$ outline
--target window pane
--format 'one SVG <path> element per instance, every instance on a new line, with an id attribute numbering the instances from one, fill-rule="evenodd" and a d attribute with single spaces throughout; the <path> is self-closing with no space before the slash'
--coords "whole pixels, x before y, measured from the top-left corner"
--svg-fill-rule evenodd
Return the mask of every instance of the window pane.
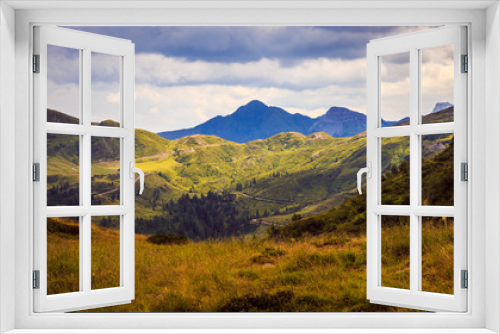
<path id="1" fill-rule="evenodd" d="M 404 53 L 382 56 L 380 62 L 381 84 L 380 91 L 381 125 L 382 127 L 398 125 L 408 125 L 410 112 L 410 56 L 408 51 Z"/>
<path id="2" fill-rule="evenodd" d="M 91 183 L 91 189 L 92 193 L 91 200 L 92 205 L 120 205 L 120 138 L 98 137 L 92 137 L 91 142 L 92 165 L 91 172 L 92 176 Z"/>
<path id="3" fill-rule="evenodd" d="M 80 230 L 79 217 L 73 217 L 69 218 L 47 218 L 47 294 L 50 295 L 80 291 L 79 282 L 79 266 Z"/>
<path id="4" fill-rule="evenodd" d="M 454 206 L 454 155 L 453 134 L 441 134 L 439 135 L 424 135 L 421 137 L 422 143 L 422 205 L 450 206 Z"/>
<path id="5" fill-rule="evenodd" d="M 422 291 L 450 294 L 454 294 L 454 219 L 451 217 L 422 217 Z"/>
<path id="6" fill-rule="evenodd" d="M 410 205 L 410 138 L 406 137 L 395 137 L 381 138 L 381 165 L 382 171 L 381 204 L 386 205 Z"/>
<path id="7" fill-rule="evenodd" d="M 47 121 L 50 122 L 79 124 L 80 119 L 80 50 L 57 46 L 47 45 Z"/>
<path id="8" fill-rule="evenodd" d="M 107 288 L 120 287 L 120 216 L 93 216 L 91 219 L 92 226 L 91 239 L 91 246 L 92 252 L 91 256 L 92 276 L 92 281 L 91 285 L 93 290 Z"/>
<path id="9" fill-rule="evenodd" d="M 92 93 L 91 112 L 92 125 L 119 127 L 121 116 L 121 57 L 93 52 L 91 61 L 92 67 L 92 78 L 91 89 Z"/>
<path id="10" fill-rule="evenodd" d="M 79 151 L 80 145 L 79 140 L 79 136 L 75 135 L 47 134 L 47 206 L 74 206 L 80 204 L 79 195 L 79 182 L 80 178 L 79 171 Z"/>
<path id="11" fill-rule="evenodd" d="M 410 218 L 407 216 L 381 216 L 381 253 L 382 257 L 381 286 L 388 287 L 406 289 L 410 289 Z"/>
<path id="12" fill-rule="evenodd" d="M 447 122 L 453 122 L 454 114 L 453 102 L 454 100 L 454 45 L 448 45 L 439 47 L 421 50 L 421 112 L 423 124 Z"/>

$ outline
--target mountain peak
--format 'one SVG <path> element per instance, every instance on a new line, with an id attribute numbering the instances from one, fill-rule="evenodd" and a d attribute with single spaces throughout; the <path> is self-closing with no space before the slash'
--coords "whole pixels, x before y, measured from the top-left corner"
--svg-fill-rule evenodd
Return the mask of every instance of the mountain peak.
<path id="1" fill-rule="evenodd" d="M 326 112 L 326 114 L 331 113 L 338 113 L 355 112 L 345 107 L 341 107 L 333 106 Z"/>
<path id="2" fill-rule="evenodd" d="M 331 107 L 325 114 L 317 119 L 309 129 L 308 133 L 321 132 L 325 132 L 334 137 L 346 137 L 351 136 L 366 130 L 366 115 L 349 109 L 344 107 Z"/>
<path id="3" fill-rule="evenodd" d="M 261 107 L 267 108 L 268 106 L 262 102 L 258 100 L 252 100 L 243 107 L 256 107 L 263 108 Z"/>
<path id="4" fill-rule="evenodd" d="M 437 112 L 453 106 L 453 104 L 448 102 L 437 102 L 431 113 L 435 113 Z"/>
<path id="5" fill-rule="evenodd" d="M 158 133 L 160 136 L 171 140 L 195 134 L 215 135 L 226 140 L 233 141 L 239 143 L 244 143 L 258 139 L 265 139 L 282 132 L 290 132 L 307 133 L 307 131 L 314 121 L 312 118 L 299 114 L 290 114 L 285 110 L 278 107 L 271 107 L 258 100 L 254 100 L 240 107 L 233 113 L 223 117 L 213 118 L 193 128 L 186 129 L 175 131 Z"/>

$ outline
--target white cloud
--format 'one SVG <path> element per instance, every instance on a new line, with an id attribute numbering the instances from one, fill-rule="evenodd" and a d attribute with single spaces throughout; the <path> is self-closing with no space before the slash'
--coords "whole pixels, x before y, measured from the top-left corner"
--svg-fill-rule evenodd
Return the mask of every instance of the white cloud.
<path id="1" fill-rule="evenodd" d="M 190 62 L 180 58 L 171 58 L 158 54 L 138 54 L 136 61 L 136 78 L 138 83 L 145 83 L 163 86 L 197 85 L 202 84 L 238 85 L 256 87 L 277 87 L 300 90 L 307 88 L 317 88 L 336 83 L 351 84 L 365 81 L 366 63 L 365 59 L 346 60 L 322 58 L 305 60 L 292 66 L 283 66 L 278 60 L 264 58 L 256 62 L 242 63 L 213 63 L 201 61 Z"/>
<path id="2" fill-rule="evenodd" d="M 47 85 L 47 90 L 48 94 L 47 99 L 47 107 L 53 109 L 63 111 L 68 114 L 72 116 L 79 117 L 80 109 L 80 96 L 79 85 L 72 83 L 58 84 L 52 81 L 48 80 Z"/>
<path id="3" fill-rule="evenodd" d="M 136 126 L 155 132 L 180 129 L 194 126 L 218 115 L 226 115 L 252 100 L 257 99 L 269 105 L 281 107 L 293 113 L 301 113 L 312 117 L 316 117 L 326 112 L 331 106 L 344 106 L 360 112 L 366 112 L 366 59 L 344 60 L 323 58 L 306 60 L 290 66 L 282 66 L 278 60 L 267 59 L 243 64 L 233 63 L 211 63 L 198 61 L 192 62 L 177 58 L 169 58 L 156 54 L 138 54 L 136 65 Z M 383 88 L 384 100 L 384 119 L 393 120 L 405 117 L 408 109 L 408 64 L 400 63 L 382 66 L 382 75 L 389 80 Z M 451 61 L 428 61 L 426 56 L 422 72 L 424 103 L 424 112 L 437 102 L 446 101 L 452 102 L 453 94 Z M 117 109 L 120 98 L 115 81 L 94 81 L 92 97 L 93 120 L 117 119 Z M 74 111 L 78 95 L 78 84 L 59 84 L 49 81 L 49 101 L 53 101 L 50 106 L 64 112 Z"/>

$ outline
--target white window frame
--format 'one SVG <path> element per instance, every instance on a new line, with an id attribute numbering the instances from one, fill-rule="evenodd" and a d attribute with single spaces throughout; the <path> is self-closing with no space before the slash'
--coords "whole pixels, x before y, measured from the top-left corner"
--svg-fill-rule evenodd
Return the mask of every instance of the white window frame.
<path id="1" fill-rule="evenodd" d="M 498 226 L 500 191 L 499 167 L 500 153 L 493 150 L 486 155 L 485 148 L 496 149 L 500 146 L 498 109 L 500 102 L 498 96 L 500 68 L 497 64 L 500 56 L 498 1 L 482 2 L 453 2 L 441 1 L 404 4 L 372 0 L 367 8 L 365 2 L 338 1 L 329 3 L 300 1 L 232 4 L 217 2 L 180 4 L 176 2 L 161 4 L 144 1 L 143 5 L 135 3 L 134 7 L 163 6 L 163 9 L 133 9 L 97 10 L 91 6 L 117 6 L 111 2 L 78 2 L 73 5 L 81 9 L 40 10 L 44 7 L 73 6 L 65 2 L 24 2 L 8 1 L 1 4 L 1 48 L 0 52 L 2 120 L 0 135 L 0 158 L 15 158 L 15 165 L 0 160 L 0 209 L 0 310 L 1 330 L 16 329 L 16 333 L 33 333 L 41 329 L 70 333 L 82 328 L 94 333 L 124 329 L 129 333 L 163 328 L 165 332 L 184 328 L 199 332 L 206 330 L 221 332 L 247 332 L 250 327 L 256 332 L 283 332 L 285 328 L 295 332 L 340 332 L 342 328 L 354 332 L 416 332 L 410 328 L 420 328 L 419 332 L 444 332 L 488 333 L 500 331 L 500 230 Z M 33 24 L 83 25 L 368 25 L 416 25 L 466 24 L 469 29 L 469 46 L 470 68 L 468 99 L 469 118 L 468 123 L 470 164 L 469 209 L 468 251 L 469 285 L 468 293 L 469 307 L 467 313 L 405 314 L 343 314 L 339 313 L 303 314 L 33 314 L 31 280 L 32 260 L 30 256 L 32 241 L 32 205 L 31 201 L 32 185 L 30 180 L 32 148 L 32 78 L 29 74 Z M 8 126 L 15 127 L 15 147 L 7 142 Z M 12 11 L 10 5 L 38 9 Z M 15 183 L 5 172 L 15 170 Z M 15 186 L 15 202 L 7 200 Z M 15 204 L 15 212 L 9 211 L 5 206 Z M 485 171 L 493 172 L 487 183 Z M 15 227 L 11 224 L 15 214 Z M 15 29 L 15 44 L 12 36 Z M 10 114 L 4 110 L 10 107 Z"/>
<path id="2" fill-rule="evenodd" d="M 467 309 L 467 290 L 461 287 L 461 270 L 467 270 L 467 182 L 461 180 L 461 163 L 467 163 L 467 129 L 466 125 L 467 105 L 467 73 L 461 73 L 462 55 L 467 55 L 466 28 L 462 26 L 446 26 L 433 29 L 372 40 L 367 47 L 367 163 L 371 168 L 371 176 L 367 181 L 367 297 L 372 303 L 406 307 L 427 310 L 439 310 L 463 312 Z M 421 94 L 421 51 L 447 45 L 453 45 L 454 73 L 453 87 L 454 93 L 454 121 L 422 125 Z M 422 242 L 421 235 L 422 225 L 421 218 L 426 217 L 454 217 L 454 294 L 447 294 L 422 291 Z M 454 206 L 426 206 L 421 203 L 422 176 L 421 136 L 429 134 L 454 134 Z M 385 215 L 404 216 L 409 218 L 410 277 L 408 290 L 382 286 L 382 254 L 381 250 L 382 232 L 381 217 Z M 381 62 L 384 56 L 407 53 L 409 57 L 409 108 L 410 124 L 406 126 L 381 127 L 382 112 L 381 107 Z M 381 138 L 403 136 L 409 138 L 410 154 L 410 205 L 382 205 L 382 191 Z"/>
<path id="3" fill-rule="evenodd" d="M 135 231 L 135 202 L 133 169 L 135 161 L 134 90 L 134 77 L 135 57 L 134 44 L 126 40 L 77 31 L 69 29 L 42 25 L 34 27 L 34 53 L 39 55 L 39 73 L 33 74 L 34 94 L 33 106 L 34 110 L 34 162 L 40 164 L 39 181 L 33 184 L 34 200 L 34 217 L 33 221 L 34 239 L 34 269 L 39 271 L 39 288 L 34 290 L 34 312 L 72 311 L 128 303 L 135 297 L 134 279 Z M 48 217 L 79 217 L 79 290 L 75 292 L 47 295 L 47 221 Z M 47 49 L 48 45 L 77 49 L 80 57 L 79 86 L 79 124 L 52 123 L 47 121 L 47 80 L 48 76 Z M 79 137 L 79 206 L 47 206 L 47 134 L 70 135 Z M 120 254 L 119 268 L 120 286 L 103 289 L 92 290 L 91 237 L 91 219 L 100 216 L 119 216 Z M 92 113 L 91 106 L 92 91 L 91 84 L 92 56 L 93 52 L 115 56 L 119 62 L 120 84 L 119 127 L 96 126 L 91 124 Z M 120 142 L 120 201 L 119 205 L 91 205 L 91 140 L 98 137 L 117 138 Z"/>

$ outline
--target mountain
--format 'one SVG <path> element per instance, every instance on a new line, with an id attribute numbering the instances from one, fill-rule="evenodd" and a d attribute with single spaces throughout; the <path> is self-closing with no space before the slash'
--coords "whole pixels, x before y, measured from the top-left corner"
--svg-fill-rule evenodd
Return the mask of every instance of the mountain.
<path id="1" fill-rule="evenodd" d="M 435 112 L 430 113 L 422 116 L 422 124 L 440 123 L 447 122 L 453 122 L 454 118 L 454 107 L 453 105 L 450 107 L 448 107 Z M 407 117 L 397 122 L 397 125 L 400 126 L 410 125 L 410 119 Z"/>
<path id="2" fill-rule="evenodd" d="M 448 102 L 437 102 L 431 113 L 435 113 L 442 110 L 446 109 L 450 107 L 453 107 L 453 104 Z"/>
<path id="3" fill-rule="evenodd" d="M 282 132 L 293 132 L 306 133 L 314 122 L 312 118 L 299 114 L 291 114 L 281 108 L 268 106 L 259 101 L 255 100 L 244 106 L 240 107 L 232 114 L 225 116 L 217 116 L 204 123 L 192 128 L 174 131 L 169 131 L 157 133 L 163 138 L 172 140 L 195 134 L 210 135 L 214 135 L 227 140 L 239 143 L 243 143 L 258 139 L 265 139 Z"/>
<path id="4" fill-rule="evenodd" d="M 332 107 L 323 115 L 317 118 L 309 130 L 308 133 L 321 132 L 325 132 L 336 138 L 349 137 L 362 132 L 366 130 L 366 122 L 367 118 L 365 114 L 353 111 L 344 107 Z M 382 127 L 391 126 L 401 121 L 386 121 L 382 119 Z"/>
<path id="5" fill-rule="evenodd" d="M 307 135 L 317 132 L 324 132 L 336 138 L 348 137 L 366 131 L 366 115 L 343 107 L 332 107 L 323 115 L 315 119 L 299 114 L 291 114 L 281 108 L 275 107 L 270 107 L 259 101 L 255 100 L 239 108 L 233 113 L 227 116 L 217 116 L 204 123 L 192 128 L 158 133 L 161 137 L 172 140 L 196 134 L 207 135 L 214 135 L 223 139 L 239 143 L 244 143 L 254 140 L 268 138 L 276 134 L 286 132 L 296 132 Z M 382 127 L 391 126 L 401 121 L 388 121 L 382 120 Z"/>
<path id="6" fill-rule="evenodd" d="M 323 115 L 317 118 L 316 120 L 310 128 L 308 132 L 325 132 L 334 137 L 348 137 L 366 130 L 366 115 L 356 112 L 355 112 L 343 107 L 332 107 Z"/>

